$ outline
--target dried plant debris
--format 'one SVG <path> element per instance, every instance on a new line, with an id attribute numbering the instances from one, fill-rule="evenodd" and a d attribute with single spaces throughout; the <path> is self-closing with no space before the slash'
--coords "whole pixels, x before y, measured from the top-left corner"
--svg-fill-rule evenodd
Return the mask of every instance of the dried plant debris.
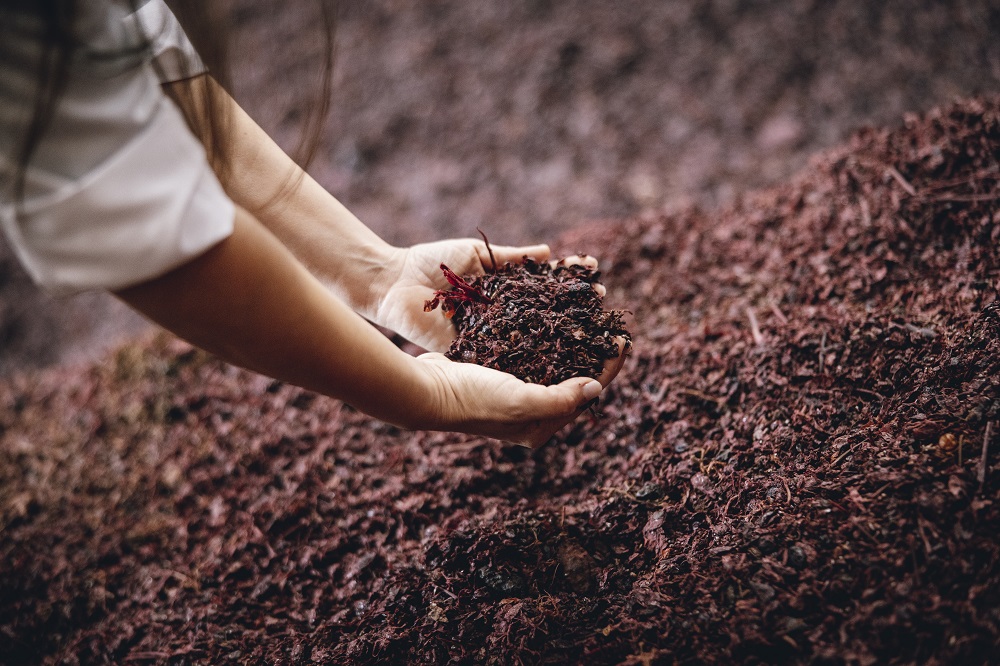
<path id="1" fill-rule="evenodd" d="M 596 664 L 756 664 L 995 663 L 1000 638 L 1000 238 L 1000 99 L 991 97 L 908 118 L 895 131 L 866 129 L 845 146 L 818 157 L 794 180 L 708 214 L 697 209 L 583 227 L 561 238 L 562 246 L 596 254 L 615 275 L 606 301 L 635 309 L 631 332 L 641 344 L 606 390 L 601 419 L 581 418 L 538 451 L 455 434 L 399 431 L 338 403 L 231 367 L 166 339 L 124 349 L 105 364 L 33 374 L 0 383 L 0 663 L 301 664 L 313 663 Z"/>
<path id="2" fill-rule="evenodd" d="M 600 277 L 600 273 L 578 264 L 538 262 L 526 257 L 521 264 L 508 263 L 481 276 L 459 277 L 442 263 L 441 269 L 452 288 L 437 292 L 425 305 L 425 311 L 431 311 L 440 306 L 456 326 L 457 336 L 446 355 L 450 360 L 474 363 L 512 374 L 528 382 L 549 386 L 573 377 L 599 377 L 607 360 L 619 357 L 618 337 L 631 344 L 623 319 L 624 311 L 602 309 L 602 299 L 593 287 Z"/>

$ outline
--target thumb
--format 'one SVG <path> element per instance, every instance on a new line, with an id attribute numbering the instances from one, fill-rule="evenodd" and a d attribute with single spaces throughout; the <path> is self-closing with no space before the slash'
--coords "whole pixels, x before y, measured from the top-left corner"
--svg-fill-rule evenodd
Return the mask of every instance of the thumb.
<path id="1" fill-rule="evenodd" d="M 599 396 L 603 386 L 596 380 L 578 377 L 567 380 L 557 385 L 538 388 L 546 392 L 549 399 L 544 402 L 544 413 L 538 414 L 536 418 L 540 419 L 523 431 L 516 441 L 532 448 L 537 448 L 546 442 L 553 434 L 572 421 L 595 399 Z"/>
<path id="2" fill-rule="evenodd" d="M 589 403 L 599 397 L 603 389 L 602 383 L 592 378 L 577 377 L 565 381 L 548 389 L 553 390 L 559 390 L 565 397 L 565 415 L 575 414 L 587 407 Z"/>

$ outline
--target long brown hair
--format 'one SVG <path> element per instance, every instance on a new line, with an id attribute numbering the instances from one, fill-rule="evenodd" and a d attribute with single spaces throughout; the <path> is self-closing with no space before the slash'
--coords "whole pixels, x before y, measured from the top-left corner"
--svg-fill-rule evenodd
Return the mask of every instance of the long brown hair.
<path id="1" fill-rule="evenodd" d="M 53 116 L 57 102 L 63 91 L 67 82 L 70 58 L 78 46 L 74 30 L 78 6 L 74 0 L 5 0 L 0 4 L 0 8 L 11 15 L 0 21 L 0 25 L 7 23 L 12 16 L 33 14 L 40 19 L 40 32 L 38 36 L 43 46 L 34 65 L 36 73 L 36 92 L 33 104 L 33 112 L 17 154 L 17 169 L 13 185 L 13 195 L 19 202 L 23 196 L 26 168 Z"/>
<path id="2" fill-rule="evenodd" d="M 34 64 L 37 84 L 32 115 L 18 150 L 13 192 L 16 201 L 23 200 L 26 171 L 32 157 L 51 122 L 68 80 L 72 58 L 83 45 L 76 34 L 76 23 L 86 0 L 0 0 L 0 19 L 6 13 L 33 17 L 40 28 L 39 37 L 42 47 Z M 231 89 L 231 69 L 229 65 L 229 45 L 231 33 L 226 24 L 227 15 L 220 9 L 220 3 L 203 0 L 166 0 L 201 57 L 213 79 L 225 89 Z M 336 19 L 336 3 L 332 0 L 315 0 L 319 14 L 319 28 L 323 39 L 317 95 L 307 107 L 302 123 L 299 144 L 292 157 L 305 168 L 314 156 L 329 108 L 332 89 Z M 228 117 L 217 97 L 206 90 L 205 103 L 199 110 L 200 118 L 187 118 L 192 129 L 202 142 L 216 170 L 228 168 L 227 147 Z M 125 47 L 121 52 L 102 54 L 106 58 L 127 58 L 150 49 L 147 35 L 137 35 L 136 44 Z M 144 3 L 139 0 L 129 0 L 134 11 Z M 2 24 L 7 21 L 0 21 L 0 42 L 3 38 Z M 204 77 L 199 84 L 209 85 Z"/>

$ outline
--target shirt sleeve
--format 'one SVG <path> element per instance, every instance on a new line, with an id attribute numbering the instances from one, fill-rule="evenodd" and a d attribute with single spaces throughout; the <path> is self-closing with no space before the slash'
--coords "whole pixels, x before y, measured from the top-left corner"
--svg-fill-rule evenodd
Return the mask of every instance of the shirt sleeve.
<path id="1" fill-rule="evenodd" d="M 114 78 L 91 73 L 82 65 L 69 73 L 71 78 L 25 176 L 25 196 L 19 201 L 0 199 L 0 223 L 12 249 L 37 284 L 56 294 L 66 294 L 93 289 L 115 290 L 153 279 L 195 258 L 231 234 L 235 208 L 210 167 L 203 146 L 191 132 L 178 108 L 161 90 L 156 68 L 147 60 Z M 14 155 L 0 153 L 0 172 L 12 173 Z M 176 40 L 160 39 L 161 55 L 169 52 Z M 0 75 L 0 111 L 4 105 L 4 76 Z M 155 0 L 144 7 L 162 4 Z"/>
<path id="2" fill-rule="evenodd" d="M 174 15 L 162 0 L 150 0 L 137 9 L 130 18 L 150 42 L 153 59 L 157 65 L 157 73 L 162 83 L 177 81 L 204 73 L 207 69 L 193 45 L 190 41 Z"/>
<path id="3" fill-rule="evenodd" d="M 38 284 L 55 293 L 71 293 L 92 289 L 118 289 L 152 279 L 192 259 L 231 234 L 235 209 L 208 165 L 202 146 L 188 129 L 178 109 L 165 99 L 154 119 L 108 160 L 71 186 L 58 187 L 51 196 L 24 202 L 10 237 L 24 265 Z"/>

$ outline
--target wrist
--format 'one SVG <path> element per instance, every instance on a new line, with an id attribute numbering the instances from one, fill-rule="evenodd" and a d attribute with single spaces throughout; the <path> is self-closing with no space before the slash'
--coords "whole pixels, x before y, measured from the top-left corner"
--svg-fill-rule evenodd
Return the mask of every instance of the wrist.
<path id="1" fill-rule="evenodd" d="M 435 365 L 422 358 L 407 355 L 405 362 L 400 364 L 399 368 L 407 379 L 401 395 L 394 402 L 397 412 L 394 416 L 385 419 L 410 430 L 439 430 L 448 428 L 450 423 L 445 407 L 448 402 L 445 398 L 448 392 L 447 378 Z"/>
<path id="2" fill-rule="evenodd" d="M 373 250 L 367 282 L 364 287 L 362 299 L 357 305 L 357 311 L 370 320 L 380 325 L 384 325 L 379 316 L 382 304 L 388 291 L 399 279 L 403 271 L 407 253 L 406 249 L 390 245 L 380 239 L 381 245 Z"/>
<path id="3" fill-rule="evenodd" d="M 392 281 L 398 273 L 403 251 L 375 237 L 357 245 L 350 254 L 335 262 L 331 261 L 325 262 L 320 279 L 335 295 L 346 303 L 355 311 L 371 321 L 376 321 L 375 315 L 382 298 Z"/>

